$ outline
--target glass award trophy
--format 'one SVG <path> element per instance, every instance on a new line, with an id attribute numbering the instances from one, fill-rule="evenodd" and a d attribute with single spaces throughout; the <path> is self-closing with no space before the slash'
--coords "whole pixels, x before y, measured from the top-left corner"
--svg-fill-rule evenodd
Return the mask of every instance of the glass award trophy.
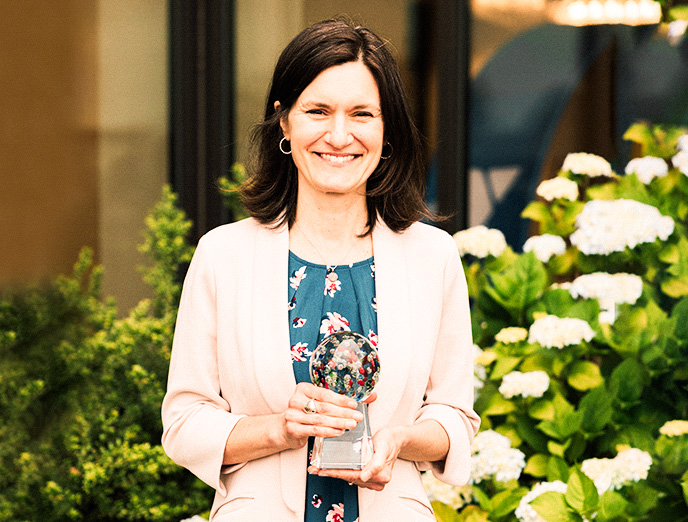
<path id="1" fill-rule="evenodd" d="M 340 436 L 331 438 L 315 437 L 310 463 L 320 469 L 362 469 L 370 459 L 373 453 L 372 440 L 367 409 L 368 405 L 362 402 L 370 395 L 379 378 L 380 365 L 376 348 L 362 335 L 352 332 L 336 332 L 324 338 L 313 352 L 310 360 L 309 369 L 311 380 L 317 386 L 326 388 L 354 399 L 359 403 L 357 409 L 363 414 L 363 418 L 354 429 L 348 430 Z"/>

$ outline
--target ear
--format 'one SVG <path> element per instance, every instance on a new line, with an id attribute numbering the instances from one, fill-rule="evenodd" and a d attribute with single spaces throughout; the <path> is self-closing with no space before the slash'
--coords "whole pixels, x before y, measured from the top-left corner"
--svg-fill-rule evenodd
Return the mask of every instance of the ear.
<path id="1" fill-rule="evenodd" d="M 288 113 L 280 117 L 280 126 L 282 129 L 284 136 L 287 140 L 290 140 L 289 136 L 289 132 Z M 277 113 L 280 111 L 281 105 L 279 101 L 274 101 L 274 108 Z"/>

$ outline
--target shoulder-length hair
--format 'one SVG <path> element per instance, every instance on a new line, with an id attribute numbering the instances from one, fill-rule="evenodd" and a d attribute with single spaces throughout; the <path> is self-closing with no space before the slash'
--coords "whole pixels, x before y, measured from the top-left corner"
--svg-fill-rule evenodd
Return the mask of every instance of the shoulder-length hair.
<path id="1" fill-rule="evenodd" d="M 300 32 L 283 50 L 276 65 L 266 103 L 264 118 L 255 128 L 252 135 L 252 151 L 254 155 L 252 173 L 240 191 L 243 202 L 249 213 L 263 224 L 279 226 L 287 222 L 290 228 L 295 223 L 298 183 L 296 167 L 290 155 L 283 154 L 278 146 L 283 135 L 279 120 L 288 113 L 304 89 L 322 72 L 330 67 L 360 60 L 372 73 L 379 91 L 384 131 L 383 150 L 388 159 L 382 159 L 367 181 L 366 194 L 368 217 L 366 234 L 371 232 L 378 216 L 393 231 L 400 232 L 424 217 L 433 217 L 424 202 L 425 184 L 425 168 L 420 137 L 411 117 L 408 101 L 402 83 L 398 67 L 386 43 L 368 29 L 340 19 L 330 19 L 315 24 Z M 279 101 L 279 108 L 275 109 L 275 101 Z"/>

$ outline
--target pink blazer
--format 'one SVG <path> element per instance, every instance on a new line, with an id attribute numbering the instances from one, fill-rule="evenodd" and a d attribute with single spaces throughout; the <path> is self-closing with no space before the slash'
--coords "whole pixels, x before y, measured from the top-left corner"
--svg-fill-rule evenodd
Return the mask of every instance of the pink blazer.
<path id="1" fill-rule="evenodd" d="M 216 228 L 201 239 L 184 283 L 172 351 L 167 392 L 162 408 L 164 450 L 175 462 L 187 468 L 216 490 L 210 519 L 218 521 L 304 521 L 307 449 L 291 450 L 230 467 L 222 466 L 225 441 L 241 416 L 268 414 L 284 411 L 296 385 L 291 363 L 288 312 L 288 228 L 271 229 L 249 219 Z M 427 419 L 436 419 L 450 436 L 450 450 L 445 462 L 396 462 L 392 480 L 381 493 L 359 488 L 359 522 L 435 520 L 421 484 L 419 470 L 430 470 L 441 480 L 458 486 L 469 480 L 470 444 L 481 422 L 473 410 L 473 353 L 466 282 L 455 244 L 447 233 L 418 222 L 402 233 L 395 233 L 379 221 L 373 231 L 378 319 L 378 344 L 381 367 L 377 401 L 369 406 L 372 433 L 384 425 L 408 425 Z"/>

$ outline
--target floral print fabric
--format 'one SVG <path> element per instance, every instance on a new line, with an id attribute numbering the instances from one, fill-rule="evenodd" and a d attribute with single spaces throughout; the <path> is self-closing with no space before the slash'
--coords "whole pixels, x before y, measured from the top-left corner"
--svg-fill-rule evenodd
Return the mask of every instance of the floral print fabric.
<path id="1" fill-rule="evenodd" d="M 377 347 L 377 317 L 375 291 L 375 272 L 373 258 L 350 265 L 331 267 L 307 262 L 290 252 L 289 261 L 289 311 L 291 355 L 296 382 L 310 382 L 308 367 L 312 351 L 325 336 L 338 331 L 354 331 L 367 337 L 373 345 Z M 358 487 L 339 479 L 308 475 L 307 480 L 305 522 L 358 522 Z M 313 441 L 309 440 L 309 455 Z"/>

